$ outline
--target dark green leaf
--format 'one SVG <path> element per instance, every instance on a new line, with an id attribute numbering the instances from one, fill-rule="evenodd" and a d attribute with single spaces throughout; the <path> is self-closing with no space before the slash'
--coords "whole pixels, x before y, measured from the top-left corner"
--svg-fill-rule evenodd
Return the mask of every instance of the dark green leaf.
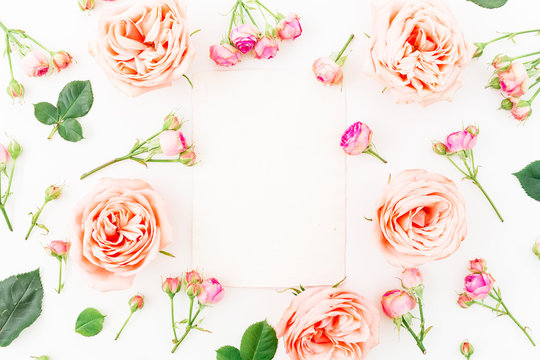
<path id="1" fill-rule="evenodd" d="M 76 142 L 80 141 L 83 137 L 81 124 L 75 119 L 68 119 L 61 122 L 58 127 L 58 131 L 61 137 L 66 140 L 72 142 Z"/>
<path id="2" fill-rule="evenodd" d="M 48 125 L 52 125 L 58 123 L 58 113 L 57 108 L 53 105 L 47 102 L 41 102 L 34 105 L 34 114 L 38 121 L 44 124 Z"/>
<path id="3" fill-rule="evenodd" d="M 103 327 L 105 316 L 100 313 L 99 311 L 94 308 L 87 308 L 81 312 L 76 321 L 75 330 L 78 333 L 86 337 L 94 336 L 100 333 Z"/>
<path id="4" fill-rule="evenodd" d="M 38 269 L 28 273 L 12 276 L 0 282 L 0 346 L 5 347 L 9 345 L 23 330 L 31 325 L 40 316 L 43 296 L 43 290 Z"/>
<path id="5" fill-rule="evenodd" d="M 490 9 L 498 8 L 501 7 L 506 4 L 508 0 L 467 0 L 474 3 L 479 6 Z"/>
<path id="6" fill-rule="evenodd" d="M 90 111 L 93 103 L 93 95 L 90 81 L 74 81 L 67 84 L 60 93 L 59 96 L 57 105 L 59 116 L 63 119 L 70 119 L 82 117 Z"/>
<path id="7" fill-rule="evenodd" d="M 527 194 L 532 198 L 540 202 L 540 161 L 535 161 L 527 166 L 519 172 L 512 174 L 517 177 L 520 182 L 522 187 Z"/>
<path id="8" fill-rule="evenodd" d="M 266 321 L 253 324 L 249 327 L 244 334 L 241 341 L 240 352 L 242 360 L 270 360 L 274 357 L 277 347 L 278 342 L 275 331 Z"/>
<path id="9" fill-rule="evenodd" d="M 217 350 L 217 360 L 242 360 L 242 358 L 238 349 L 232 346 L 225 346 Z"/>

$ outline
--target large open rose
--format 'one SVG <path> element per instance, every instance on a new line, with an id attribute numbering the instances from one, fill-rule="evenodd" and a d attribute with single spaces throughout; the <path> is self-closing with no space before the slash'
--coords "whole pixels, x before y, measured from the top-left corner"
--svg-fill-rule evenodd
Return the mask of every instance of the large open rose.
<path id="1" fill-rule="evenodd" d="M 444 176 L 422 170 L 407 170 L 395 177 L 388 186 L 378 209 L 375 219 L 377 237 L 386 258 L 391 265 L 407 267 L 416 267 L 431 261 L 445 258 L 451 255 L 459 248 L 467 233 L 467 228 L 465 214 L 465 203 L 454 182 Z"/>
<path id="2" fill-rule="evenodd" d="M 283 337 L 286 352 L 291 360 L 341 359 L 360 360 L 365 359 L 368 353 L 379 341 L 379 314 L 376 308 L 363 297 L 351 291 L 339 288 L 313 288 L 303 292 L 294 298 L 276 327 L 277 337 Z"/>
<path id="3" fill-rule="evenodd" d="M 440 0 L 389 0 L 387 1 L 377 1 L 373 6 L 373 30 L 371 36 L 371 43 L 367 65 L 368 72 L 374 76 L 386 87 L 390 89 L 399 103 L 419 102 L 424 106 L 440 100 L 451 100 L 455 92 L 461 85 L 461 75 L 464 68 L 470 61 L 474 52 L 473 47 L 466 40 L 449 8 Z"/>
<path id="4" fill-rule="evenodd" d="M 84 198 L 74 212 L 74 218 L 71 255 L 89 275 L 93 287 L 103 291 L 123 289 L 130 287 L 137 272 L 157 255 L 159 251 L 171 242 L 171 229 L 166 217 L 163 200 L 148 183 L 140 180 L 106 178 L 101 180 L 94 190 Z"/>
<path id="5" fill-rule="evenodd" d="M 113 84 L 129 96 L 136 96 L 152 90 L 171 85 L 173 80 L 181 78 L 187 71 L 195 55 L 186 21 L 184 7 L 179 0 L 151 0 L 137 5 L 129 4 L 116 7 L 101 18 L 96 39 L 90 43 L 89 50 L 109 77 Z"/>

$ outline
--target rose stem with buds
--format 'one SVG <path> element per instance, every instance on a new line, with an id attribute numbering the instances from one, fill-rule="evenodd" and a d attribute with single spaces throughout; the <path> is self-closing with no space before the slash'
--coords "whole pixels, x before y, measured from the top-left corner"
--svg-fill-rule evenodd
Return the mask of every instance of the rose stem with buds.
<path id="1" fill-rule="evenodd" d="M 345 51 L 348 47 L 351 42 L 354 38 L 355 35 L 353 34 L 351 34 L 347 41 L 341 50 L 338 54 L 335 60 L 336 63 L 341 57 Z"/>
<path id="2" fill-rule="evenodd" d="M 186 329 L 182 337 L 178 340 L 176 342 L 172 350 L 171 349 L 171 353 L 175 353 L 175 352 L 179 346 L 187 336 L 192 329 L 197 327 L 193 325 L 197 318 L 200 313 L 204 307 L 204 305 L 199 302 L 198 305 L 198 309 L 194 316 L 193 313 L 193 308 L 195 297 L 190 297 L 190 302 L 189 317 L 188 322 L 186 326 Z"/>
<path id="3" fill-rule="evenodd" d="M 5 208 L 5 202 L 7 199 L 9 192 L 7 192 L 5 198 L 6 199 L 2 202 L 0 198 L 0 209 L 3 215 L 7 225 L 10 231 L 13 231 L 13 228 L 6 211 Z M 1 193 L 1 181 L 0 183 L 0 195 Z M 9 186 L 8 187 L 9 189 Z"/>
<path id="4" fill-rule="evenodd" d="M 26 32 L 19 30 L 14 31 L 19 34 L 23 37 L 31 41 L 46 51 L 52 56 L 56 53 L 55 52 L 50 50 L 35 39 L 26 33 Z"/>
<path id="5" fill-rule="evenodd" d="M 15 30 L 8 29 L 1 21 L 0 23 L 0 27 L 5 33 L 7 38 L 14 42 L 15 44 L 21 48 L 26 48 L 26 46 L 21 43 L 12 33 Z"/>
<path id="6" fill-rule="evenodd" d="M 402 321 L 404 325 L 409 332 L 412 336 L 416 342 L 417 345 L 424 355 L 425 353 L 426 355 L 426 350 L 421 339 L 416 335 L 414 331 L 413 331 L 405 318 L 402 318 Z"/>
<path id="7" fill-rule="evenodd" d="M 32 216 L 32 222 L 30 227 L 25 237 L 25 239 L 26 241 L 29 237 L 33 229 L 36 225 L 39 217 L 41 213 L 46 205 L 50 200 L 46 199 L 45 200 L 42 206 L 41 206 L 36 214 Z"/>

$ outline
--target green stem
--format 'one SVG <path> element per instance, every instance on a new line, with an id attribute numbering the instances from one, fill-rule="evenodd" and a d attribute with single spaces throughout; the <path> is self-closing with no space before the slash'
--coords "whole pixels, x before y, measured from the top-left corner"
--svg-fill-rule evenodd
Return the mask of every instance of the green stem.
<path id="1" fill-rule="evenodd" d="M 7 33 L 5 38 L 6 46 L 6 52 L 8 60 L 9 68 L 10 70 L 11 80 L 14 80 L 13 68 L 11 54 L 11 46 L 8 34 Z"/>
<path id="2" fill-rule="evenodd" d="M 377 152 L 370 148 L 368 148 L 365 152 L 365 153 L 375 157 L 381 161 L 386 164 L 388 162 L 385 159 L 380 156 Z"/>
<path id="3" fill-rule="evenodd" d="M 447 158 L 461 173 L 467 178 L 469 178 L 469 175 L 462 170 L 450 157 L 451 156 L 447 156 Z"/>
<path id="4" fill-rule="evenodd" d="M 264 13 L 263 9 L 257 1 L 256 3 L 257 7 L 259 10 L 259 11 L 265 22 L 265 25 L 268 26 L 269 24 L 265 14 Z"/>
<path id="5" fill-rule="evenodd" d="M 417 301 L 419 309 L 420 317 L 420 322 L 421 320 L 420 327 L 420 340 L 423 341 L 425 337 L 425 321 L 423 309 L 423 303 L 421 298 L 419 297 L 417 297 Z"/>
<path id="6" fill-rule="evenodd" d="M 351 34 L 347 41 L 341 50 L 338 54 L 335 60 L 336 63 L 341 57 L 353 39 L 354 38 L 354 34 Z"/>
<path id="7" fill-rule="evenodd" d="M 58 287 L 57 292 L 59 295 L 63 287 L 62 282 L 62 261 L 63 260 L 59 259 L 59 274 Z"/>
<path id="8" fill-rule="evenodd" d="M 484 43 L 486 47 L 487 45 L 500 40 L 511 37 L 514 37 L 518 35 L 535 32 L 540 32 L 540 29 L 536 29 L 534 30 L 529 30 L 513 33 L 509 33 L 500 37 L 494 39 L 485 43 Z"/>
<path id="9" fill-rule="evenodd" d="M 137 161 L 155 162 L 158 163 L 168 163 L 179 162 L 179 159 L 150 159 L 146 160 L 142 158 L 136 157 L 131 157 L 130 159 Z"/>
<path id="10" fill-rule="evenodd" d="M 13 34 L 13 30 L 9 29 L 1 22 L 0 23 L 0 28 L 4 31 L 8 38 L 16 44 L 20 49 L 25 48 L 27 48 L 27 46 L 23 45 Z M 18 33 L 20 33 L 20 31 L 15 31 Z"/>
<path id="11" fill-rule="evenodd" d="M 486 308 L 494 312 L 502 315 L 506 315 L 506 313 L 505 312 L 501 310 L 488 305 L 484 303 L 479 301 L 473 300 L 472 302 L 473 304 L 477 304 Z"/>
<path id="12" fill-rule="evenodd" d="M 233 7 L 231 15 L 231 18 L 228 30 L 227 36 L 230 40 L 230 34 L 232 30 L 232 28 L 235 22 L 236 16 L 236 12 L 241 0 L 237 0 L 234 6 Z"/>
<path id="13" fill-rule="evenodd" d="M 423 354 L 426 354 L 426 350 L 423 344 L 421 339 L 419 339 L 410 326 L 407 322 L 405 318 L 402 318 L 402 321 L 404 325 L 409 332 L 412 336 L 416 342 L 417 345 Z"/>
<path id="14" fill-rule="evenodd" d="M 174 303 L 173 301 L 174 295 L 169 295 L 171 304 L 171 318 L 172 326 L 174 337 L 174 342 L 178 342 L 178 339 L 176 331 L 176 326 L 174 318 Z"/>
<path id="15" fill-rule="evenodd" d="M 33 229 L 36 225 L 40 215 L 48 201 L 45 200 L 43 204 L 39 209 L 37 213 L 32 217 L 32 222 L 30 227 L 25 237 L 25 239 L 26 241 L 29 237 Z"/>
<path id="16" fill-rule="evenodd" d="M 192 295 L 190 298 L 189 318 L 189 321 L 191 325 L 192 314 L 193 308 L 194 298 Z"/>
<path id="17" fill-rule="evenodd" d="M 17 33 L 24 37 L 33 42 L 46 51 L 50 54 L 51 54 L 51 56 L 55 54 L 55 52 L 50 50 L 32 37 L 23 31 L 18 31 Z"/>
<path id="18" fill-rule="evenodd" d="M 489 202 L 492 207 L 496 213 L 501 222 L 504 222 L 504 220 L 497 208 L 493 202 L 490 197 L 479 182 L 478 181 L 476 177 L 475 177 L 472 179 L 474 184 L 479 188 Z"/>
<path id="19" fill-rule="evenodd" d="M 130 152 L 130 154 L 132 154 L 136 155 L 135 152 L 150 141 L 162 134 L 165 130 L 162 129 L 162 130 L 151 136 L 142 142 L 138 145 L 133 148 Z"/>
<path id="20" fill-rule="evenodd" d="M 0 203 L 0 211 L 1 211 L 3 215 L 7 225 L 10 231 L 13 231 L 13 228 L 10 221 L 4 206 L 5 202 L 3 204 L 1 200 Z M 0 181 L 0 195 L 1 193 L 1 179 Z"/>
<path id="21" fill-rule="evenodd" d="M 502 297 L 499 290 L 498 294 L 496 290 L 495 289 L 495 293 L 496 293 L 499 300 L 499 302 L 504 309 L 506 313 L 512 320 L 521 330 L 527 337 L 533 346 L 536 346 L 535 342 L 523 326 L 518 322 L 516 318 L 512 315 L 502 299 Z"/>
<path id="22" fill-rule="evenodd" d="M 242 0 L 240 0 L 242 6 L 248 16 L 253 24 L 253 26 L 254 24 L 257 28 L 258 26 L 256 22 L 252 16 L 248 8 L 244 3 Z"/>
<path id="23" fill-rule="evenodd" d="M 131 311 L 130 315 L 128 317 L 119 331 L 116 336 L 114 340 L 116 341 L 119 337 L 127 324 L 131 318 L 134 313 L 134 311 Z"/>
<path id="24" fill-rule="evenodd" d="M 122 161 L 133 158 L 134 159 L 138 159 L 134 157 L 147 151 L 145 150 L 136 150 L 140 148 L 140 146 L 139 146 L 134 150 L 130 153 L 124 156 L 116 158 L 105 163 L 93 169 L 92 170 L 81 175 L 80 180 L 82 180 L 96 172 L 101 170 L 109 166 Z M 141 161 L 144 159 L 140 159 Z"/>
<path id="25" fill-rule="evenodd" d="M 254 1 L 271 15 L 275 18 L 273 19 L 279 20 L 279 17 L 267 7 L 262 3 L 258 0 Z"/>
<path id="26" fill-rule="evenodd" d="M 10 173 L 8 182 L 8 186 L 6 192 L 3 197 L 3 201 L 2 204 L 5 205 L 7 201 L 11 194 L 11 189 L 14 173 L 15 166 L 16 162 L 16 159 L 13 159 L 13 161 Z"/>
<path id="27" fill-rule="evenodd" d="M 199 307 L 193 318 L 191 317 L 192 313 L 192 307 L 194 298 L 191 298 L 190 307 L 190 313 L 188 323 L 186 327 L 186 329 L 182 337 L 176 343 L 171 351 L 171 353 L 175 353 L 175 352 L 179 346 L 187 336 L 192 329 L 195 328 L 193 325 L 201 311 L 203 307 L 199 303 Z"/>
<path id="28" fill-rule="evenodd" d="M 511 60 L 515 60 L 531 56 L 535 55 L 540 54 L 540 51 L 535 51 L 537 52 L 534 52 L 526 54 L 511 58 Z"/>
<path id="29" fill-rule="evenodd" d="M 537 96 L 538 96 L 540 92 L 540 88 L 538 89 L 537 89 L 533 95 L 528 101 L 530 103 L 532 103 Z M 539 83 L 540 81 L 540 80 L 536 82 L 535 83 L 533 86 Z"/>
<path id="30" fill-rule="evenodd" d="M 52 138 L 58 130 L 59 125 L 62 120 L 60 118 L 59 122 L 54 125 L 53 128 L 48 136 L 47 140 L 51 140 Z"/>

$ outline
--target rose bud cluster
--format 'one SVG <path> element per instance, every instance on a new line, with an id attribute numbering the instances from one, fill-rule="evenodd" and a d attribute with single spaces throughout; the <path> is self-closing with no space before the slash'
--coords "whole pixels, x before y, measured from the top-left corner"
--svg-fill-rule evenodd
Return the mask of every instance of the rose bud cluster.
<path id="1" fill-rule="evenodd" d="M 382 158 L 375 150 L 375 148 L 372 142 L 372 132 L 368 125 L 360 122 L 356 122 L 349 127 L 342 135 L 340 145 L 345 153 L 352 156 L 364 153 L 371 155 L 386 163 L 387 161 Z"/>
<path id="2" fill-rule="evenodd" d="M 343 47 L 336 55 L 332 55 L 329 57 L 323 57 L 316 59 L 312 66 L 313 73 L 318 81 L 325 85 L 341 85 L 343 78 L 343 67 L 348 57 L 344 54 L 354 37 L 352 33 Z"/>
<path id="3" fill-rule="evenodd" d="M 210 51 L 210 58 L 219 66 L 230 67 L 240 63 L 242 55 L 252 53 L 256 59 L 270 59 L 276 56 L 279 49 L 279 41 L 293 40 L 299 37 L 302 33 L 302 28 L 299 16 L 295 14 L 284 15 L 278 12 L 276 14 L 259 1 L 254 2 L 263 16 L 259 21 L 260 23 L 265 22 L 265 32 L 260 31 L 259 25 L 255 19 L 255 14 L 250 11 L 251 7 L 247 6 L 244 0 L 238 0 L 231 11 L 231 22 L 225 39 L 218 45 L 211 45 L 209 49 Z M 268 23 L 265 13 L 273 20 Z"/>

